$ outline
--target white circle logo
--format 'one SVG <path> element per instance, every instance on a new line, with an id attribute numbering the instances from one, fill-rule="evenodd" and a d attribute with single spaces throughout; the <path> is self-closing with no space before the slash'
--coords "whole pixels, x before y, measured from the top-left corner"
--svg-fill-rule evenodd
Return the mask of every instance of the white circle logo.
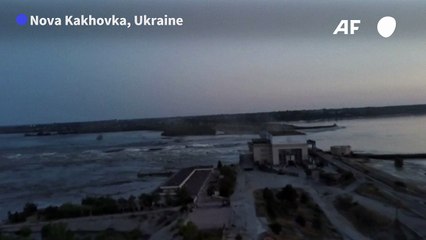
<path id="1" fill-rule="evenodd" d="M 390 16 L 386 16 L 386 17 L 381 18 L 378 23 L 377 26 L 378 33 L 383 37 L 386 38 L 390 37 L 394 32 L 396 28 L 396 19 Z"/>

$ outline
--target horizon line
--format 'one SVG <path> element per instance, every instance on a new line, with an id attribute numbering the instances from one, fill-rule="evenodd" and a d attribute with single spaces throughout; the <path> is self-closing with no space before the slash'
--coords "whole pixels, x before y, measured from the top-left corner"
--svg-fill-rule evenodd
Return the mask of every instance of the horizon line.
<path id="1" fill-rule="evenodd" d="M 155 117 L 139 118 L 117 119 L 119 118 L 113 119 L 92 120 L 72 121 L 54 122 L 34 123 L 11 125 L 0 125 L 0 128 L 14 127 L 18 127 L 36 125 L 45 125 L 60 124 L 83 123 L 110 122 L 108 121 L 124 121 L 145 120 L 149 120 L 183 118 L 209 117 L 218 116 L 242 115 L 255 114 L 262 114 L 278 112 L 289 112 L 306 111 L 329 110 L 355 109 L 360 108 L 358 109 L 365 108 L 374 108 L 397 107 L 420 106 L 426 106 L 426 103 L 419 104 L 408 104 L 398 105 L 366 106 L 352 107 L 330 108 L 303 109 L 289 110 L 276 110 L 270 111 L 250 112 L 228 113 L 201 114 L 199 115 L 181 115 L 175 116 Z"/>

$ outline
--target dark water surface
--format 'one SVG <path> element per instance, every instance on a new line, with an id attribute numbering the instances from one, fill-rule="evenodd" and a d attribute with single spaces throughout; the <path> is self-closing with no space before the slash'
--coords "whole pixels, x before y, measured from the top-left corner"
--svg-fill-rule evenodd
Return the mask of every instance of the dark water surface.
<path id="1" fill-rule="evenodd" d="M 191 165 L 214 164 L 219 160 L 225 163 L 237 163 L 239 151 L 248 149 L 246 142 L 257 135 L 229 135 L 186 137 L 162 137 L 159 132 L 140 131 L 132 132 L 105 133 L 101 141 L 96 140 L 97 134 L 68 135 L 39 137 L 25 137 L 21 134 L 0 135 L 0 218 L 4 218 L 9 210 L 18 210 L 27 202 L 34 202 L 42 207 L 51 204 L 60 204 L 66 202 L 78 202 L 87 195 L 110 195 L 115 197 L 122 196 L 138 195 L 143 192 L 151 191 L 160 185 L 165 179 L 161 177 L 137 178 L 138 171 L 153 171 L 172 170 Z M 327 149 L 332 145 L 350 144 L 354 151 L 380 153 L 397 153 L 426 152 L 426 117 L 405 117 L 347 120 L 336 122 L 341 128 L 330 131 L 317 131 L 307 132 L 308 138 L 316 140 L 319 147 Z M 370 165 L 399 177 L 418 182 L 425 186 L 426 180 L 426 161 L 407 161 L 402 170 L 395 170 L 392 162 L 374 161 Z"/>

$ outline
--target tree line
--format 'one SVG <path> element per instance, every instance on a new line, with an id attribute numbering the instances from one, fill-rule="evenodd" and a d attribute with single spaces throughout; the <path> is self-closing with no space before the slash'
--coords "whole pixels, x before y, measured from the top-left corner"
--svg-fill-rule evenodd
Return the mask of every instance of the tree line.
<path id="1" fill-rule="evenodd" d="M 80 204 L 69 203 L 65 203 L 59 206 L 49 206 L 40 210 L 35 203 L 28 203 L 23 207 L 22 211 L 10 212 L 8 214 L 8 219 L 9 223 L 18 223 L 25 222 L 30 217 L 36 217 L 37 220 L 52 220 L 90 216 L 94 216 L 132 212 L 148 210 L 158 207 L 162 207 L 185 206 L 193 201 L 187 190 L 183 187 L 173 196 L 165 196 L 163 201 L 158 193 L 142 193 L 137 199 L 134 195 L 127 198 L 123 198 L 115 199 L 108 196 L 94 197 L 86 197 L 82 199 Z"/>

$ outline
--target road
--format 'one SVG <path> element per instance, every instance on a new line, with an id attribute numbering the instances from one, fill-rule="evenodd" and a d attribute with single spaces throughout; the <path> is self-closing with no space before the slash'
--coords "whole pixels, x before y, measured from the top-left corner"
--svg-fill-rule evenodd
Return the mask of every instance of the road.
<path id="1" fill-rule="evenodd" d="M 266 187 L 271 188 L 281 188 L 288 184 L 290 184 L 297 188 L 301 188 L 308 192 L 316 203 L 319 205 L 327 217 L 337 230 L 345 239 L 360 240 L 368 238 L 357 231 L 348 220 L 338 213 L 329 197 L 325 197 L 324 193 L 340 194 L 342 190 L 337 188 L 326 187 L 311 180 L 306 179 L 302 171 L 299 177 L 272 174 L 259 171 L 249 171 L 251 172 L 240 171 L 237 180 L 237 187 L 235 192 L 231 199 L 231 204 L 234 213 L 232 222 L 237 228 L 242 230 L 251 239 L 257 239 L 259 235 L 268 229 L 267 223 L 259 219 L 256 215 L 254 200 L 253 191 L 258 189 L 262 189 Z"/>
<path id="2" fill-rule="evenodd" d="M 361 171 L 353 167 L 349 164 L 335 159 L 329 154 L 318 152 L 318 156 L 332 164 L 333 164 L 341 168 L 354 173 L 358 183 L 361 183 L 367 181 L 373 182 L 381 191 L 385 192 L 401 202 L 409 211 L 403 209 L 399 209 L 399 219 L 409 228 L 420 236 L 426 239 L 426 206 L 424 203 L 424 199 L 394 190 L 393 187 L 388 185 L 376 177 Z M 352 194 L 355 200 L 361 203 L 365 206 L 373 209 L 390 218 L 394 218 L 396 208 L 355 194 Z"/>

